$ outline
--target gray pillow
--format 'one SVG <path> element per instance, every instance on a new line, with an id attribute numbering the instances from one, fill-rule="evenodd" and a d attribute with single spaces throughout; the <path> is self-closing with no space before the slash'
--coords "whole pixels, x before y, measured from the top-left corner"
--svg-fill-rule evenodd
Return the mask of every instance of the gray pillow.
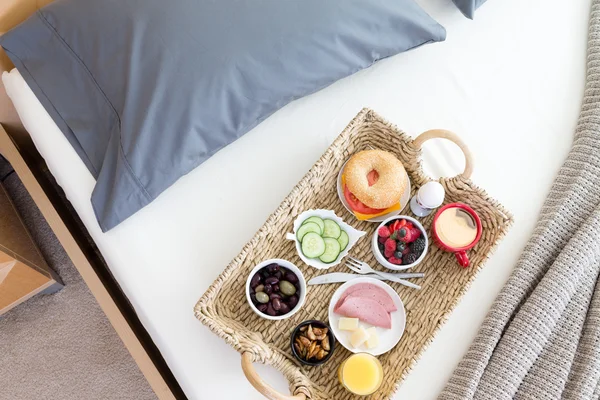
<path id="1" fill-rule="evenodd" d="M 290 101 L 314 92 L 379 60 L 424 44 L 445 40 L 445 29 L 433 20 L 412 0 L 63 0 L 51 4 L 0 38 L 0 42 L 27 82 L 74 147 L 97 181 L 91 200 L 101 228 L 106 232 L 149 203 L 177 180 Z"/>
<path id="2" fill-rule="evenodd" d="M 453 0 L 454 4 L 458 7 L 465 16 L 470 19 L 473 19 L 475 11 L 484 3 L 488 0 Z"/>

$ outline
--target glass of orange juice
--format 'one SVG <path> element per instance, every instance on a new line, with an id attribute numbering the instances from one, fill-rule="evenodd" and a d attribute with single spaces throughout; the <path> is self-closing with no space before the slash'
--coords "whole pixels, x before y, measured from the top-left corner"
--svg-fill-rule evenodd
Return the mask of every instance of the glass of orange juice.
<path id="1" fill-rule="evenodd" d="M 338 372 L 340 383 L 348 390 L 354 394 L 364 396 L 372 394 L 379 389 L 383 379 L 383 370 L 380 361 L 375 357 L 367 353 L 358 353 L 351 356 L 340 365 Z"/>

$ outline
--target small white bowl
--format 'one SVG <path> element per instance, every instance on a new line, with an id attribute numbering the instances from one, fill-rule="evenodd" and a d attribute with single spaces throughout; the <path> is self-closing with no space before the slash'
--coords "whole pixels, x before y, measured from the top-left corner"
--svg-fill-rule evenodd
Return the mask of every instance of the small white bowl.
<path id="1" fill-rule="evenodd" d="M 402 215 L 399 215 L 388 218 L 379 224 L 372 237 L 372 250 L 377 261 L 383 266 L 389 269 L 399 271 L 411 268 L 419 264 L 424 258 L 427 253 L 429 245 L 429 240 L 426 231 L 419 221 L 411 217 Z M 407 265 L 396 265 L 389 262 L 385 259 L 384 255 L 380 253 L 378 246 L 378 231 L 383 226 L 394 220 L 398 220 L 400 219 L 405 219 L 413 223 L 413 225 L 420 229 L 425 239 L 425 249 L 418 259 L 414 263 Z"/>
<path id="2" fill-rule="evenodd" d="M 252 269 L 248 277 L 246 283 L 246 295 L 247 301 L 253 311 L 259 316 L 269 320 L 282 320 L 290 317 L 296 313 L 304 304 L 306 297 L 307 286 L 304 275 L 296 265 L 284 259 L 270 259 L 262 262 Z M 258 310 L 251 300 L 250 293 L 250 282 L 253 276 L 262 268 L 272 263 L 276 263 L 281 266 L 286 268 L 295 273 L 299 280 L 300 286 L 300 291 L 298 303 L 290 312 L 284 315 L 276 316 L 271 316 Z"/>
<path id="3" fill-rule="evenodd" d="M 313 209 L 302 212 L 295 220 L 293 227 L 294 233 L 288 233 L 285 237 L 289 240 L 294 240 L 297 252 L 302 261 L 309 266 L 322 270 L 325 270 L 340 264 L 342 259 L 348 255 L 351 249 L 366 232 L 360 231 L 343 221 L 343 219 L 337 216 L 334 211 L 323 209 Z M 296 239 L 296 233 L 304 221 L 312 216 L 316 216 L 322 219 L 330 219 L 334 221 L 348 234 L 349 242 L 345 249 L 340 253 L 335 261 L 331 263 L 325 263 L 316 258 L 309 258 L 304 255 L 301 250 L 301 245 L 300 241 Z"/>

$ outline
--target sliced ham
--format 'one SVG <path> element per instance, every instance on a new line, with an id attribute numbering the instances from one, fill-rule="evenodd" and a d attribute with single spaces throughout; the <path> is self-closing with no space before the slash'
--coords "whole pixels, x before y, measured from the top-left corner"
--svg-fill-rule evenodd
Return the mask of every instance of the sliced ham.
<path id="1" fill-rule="evenodd" d="M 335 313 L 348 297 L 353 297 L 368 298 L 376 301 L 382 305 L 387 312 L 393 312 L 397 310 L 393 300 L 385 290 L 379 286 L 369 283 L 359 283 L 348 288 L 342 295 L 334 307 L 334 311 Z"/>
<path id="2" fill-rule="evenodd" d="M 346 298 L 342 305 L 335 312 L 343 316 L 351 318 L 357 318 L 362 321 L 382 328 L 391 329 L 391 316 L 379 302 L 370 298 L 354 297 L 351 296 Z"/>

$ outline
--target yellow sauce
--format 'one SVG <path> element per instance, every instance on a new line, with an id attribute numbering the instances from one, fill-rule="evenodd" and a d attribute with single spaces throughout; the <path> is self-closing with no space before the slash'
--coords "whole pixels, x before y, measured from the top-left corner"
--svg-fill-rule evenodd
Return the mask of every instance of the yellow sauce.
<path id="1" fill-rule="evenodd" d="M 359 395 L 368 395 L 374 393 L 381 385 L 383 378 L 383 370 L 381 364 L 377 358 L 367 353 L 359 353 L 351 356 L 342 363 L 338 371 L 340 383 L 348 390 L 354 394 Z"/>

